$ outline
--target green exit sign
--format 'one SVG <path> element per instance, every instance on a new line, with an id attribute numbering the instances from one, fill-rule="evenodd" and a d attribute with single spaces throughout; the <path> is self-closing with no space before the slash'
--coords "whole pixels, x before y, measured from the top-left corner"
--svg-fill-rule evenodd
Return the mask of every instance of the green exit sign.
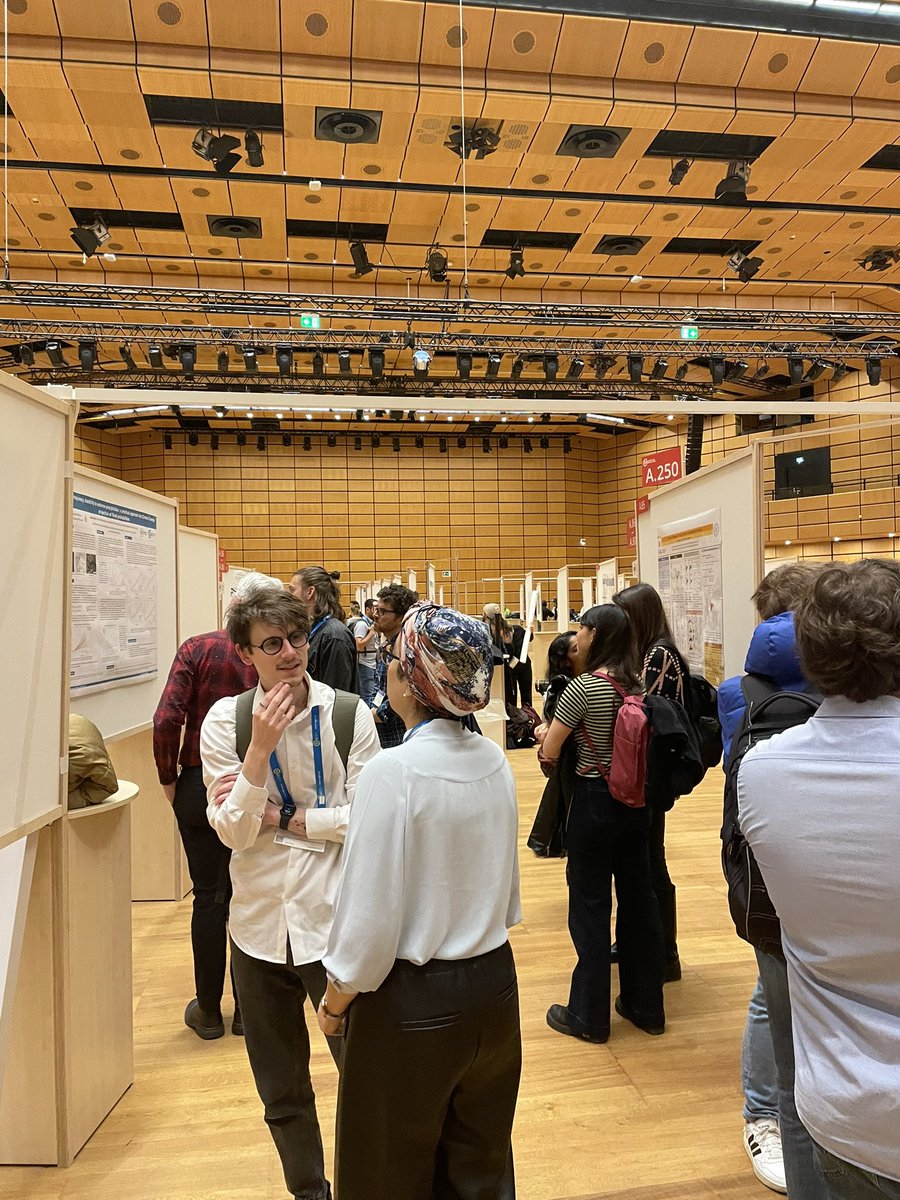
<path id="1" fill-rule="evenodd" d="M 681 330 L 681 340 L 699 340 L 699 328 L 694 325 L 682 325 Z"/>
<path id="2" fill-rule="evenodd" d="M 320 329 L 320 316 L 316 313 L 301 314 L 300 321 L 301 328 L 306 329 Z"/>

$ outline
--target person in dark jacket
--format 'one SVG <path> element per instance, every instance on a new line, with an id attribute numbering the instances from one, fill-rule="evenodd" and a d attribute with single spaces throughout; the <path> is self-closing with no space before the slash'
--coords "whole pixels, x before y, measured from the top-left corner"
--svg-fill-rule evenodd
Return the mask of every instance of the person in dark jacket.
<path id="1" fill-rule="evenodd" d="M 339 572 L 330 573 L 320 566 L 303 567 L 295 573 L 287 589 L 305 605 L 312 624 L 309 640 L 308 672 L 312 678 L 333 688 L 353 693 L 360 694 L 356 640 L 345 623 L 345 615 L 340 603 L 340 593 L 337 584 Z"/>
<path id="2" fill-rule="evenodd" d="M 563 857 L 565 853 L 564 826 L 574 789 L 575 763 L 573 744 L 570 740 L 565 743 L 560 759 L 548 777 L 527 844 L 539 857 Z M 578 669 L 574 656 L 576 648 L 574 631 L 567 631 L 553 639 L 548 649 L 547 678 L 536 685 L 543 695 L 543 720 L 536 733 L 541 739 L 552 722 L 560 696 Z"/>
<path id="3" fill-rule="evenodd" d="M 742 1065 L 744 1096 L 744 1145 L 759 1180 L 774 1191 L 786 1191 L 791 1200 L 825 1200 L 829 1196 L 811 1138 L 800 1121 L 794 1101 L 794 1059 L 790 1003 L 785 962 L 773 955 L 756 951 L 760 975 L 750 1003 L 743 1044 Z M 800 663 L 794 632 L 794 610 L 819 570 L 815 565 L 797 563 L 776 568 L 766 576 L 752 597 L 761 621 L 752 635 L 745 662 L 745 671 L 768 678 L 782 691 L 806 692 L 809 688 Z M 739 675 L 725 680 L 717 692 L 723 743 L 723 768 L 727 768 L 731 744 L 747 710 Z"/>

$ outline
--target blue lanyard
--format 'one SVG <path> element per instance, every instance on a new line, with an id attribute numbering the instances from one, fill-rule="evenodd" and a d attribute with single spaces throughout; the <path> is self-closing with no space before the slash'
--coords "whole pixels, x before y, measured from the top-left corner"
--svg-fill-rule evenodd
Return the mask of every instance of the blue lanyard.
<path id="1" fill-rule="evenodd" d="M 314 706 L 311 713 L 311 725 L 316 793 L 316 808 L 325 808 L 327 803 L 323 759 L 321 745 L 321 727 L 319 706 Z M 296 811 L 296 806 L 286 784 L 282 770 L 275 751 L 270 754 L 270 767 L 282 800 L 281 814 L 290 818 Z"/>
<path id="2" fill-rule="evenodd" d="M 314 636 L 317 632 L 329 619 L 327 614 L 320 618 L 312 627 L 308 635 L 308 641 L 311 641 Z"/>
<path id="3" fill-rule="evenodd" d="M 411 729 L 406 732 L 403 738 L 404 743 L 410 740 L 426 725 L 430 724 L 434 718 L 426 718 Z"/>

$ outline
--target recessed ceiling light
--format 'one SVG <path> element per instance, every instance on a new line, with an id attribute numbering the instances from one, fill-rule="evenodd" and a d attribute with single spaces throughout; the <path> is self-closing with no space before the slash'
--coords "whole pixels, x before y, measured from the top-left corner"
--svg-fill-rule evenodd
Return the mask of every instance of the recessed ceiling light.
<path id="1" fill-rule="evenodd" d="M 839 536 L 835 536 L 833 540 L 835 541 L 833 542 L 839 542 L 843 539 Z"/>
<path id="2" fill-rule="evenodd" d="M 674 414 L 668 414 L 666 419 L 670 422 L 674 420 Z"/>
<path id="3" fill-rule="evenodd" d="M 792 545 L 792 540 L 788 539 L 784 541 L 785 546 L 788 546 Z"/>

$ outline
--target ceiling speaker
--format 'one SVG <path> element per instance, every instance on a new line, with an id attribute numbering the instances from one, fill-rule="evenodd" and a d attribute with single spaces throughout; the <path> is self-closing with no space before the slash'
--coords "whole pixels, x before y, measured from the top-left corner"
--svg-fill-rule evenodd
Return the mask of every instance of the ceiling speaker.
<path id="1" fill-rule="evenodd" d="M 261 219 L 252 217 L 228 216 L 221 216 L 217 217 L 207 216 L 210 235 L 240 239 L 251 238 L 259 240 L 262 236 Z"/>
<path id="2" fill-rule="evenodd" d="M 644 237 L 608 235 L 601 240 L 594 249 L 594 254 L 603 254 L 611 256 L 625 256 L 637 254 L 650 239 Z"/>
<path id="3" fill-rule="evenodd" d="M 325 108 L 316 108 L 316 139 L 347 144 L 373 144 L 378 142 L 382 113 L 374 110 L 337 110 Z"/>
<path id="4" fill-rule="evenodd" d="M 557 156 L 572 156 L 580 158 L 613 158 L 630 132 L 629 128 L 615 127 L 600 127 L 577 125 L 571 125 L 557 151 Z"/>

